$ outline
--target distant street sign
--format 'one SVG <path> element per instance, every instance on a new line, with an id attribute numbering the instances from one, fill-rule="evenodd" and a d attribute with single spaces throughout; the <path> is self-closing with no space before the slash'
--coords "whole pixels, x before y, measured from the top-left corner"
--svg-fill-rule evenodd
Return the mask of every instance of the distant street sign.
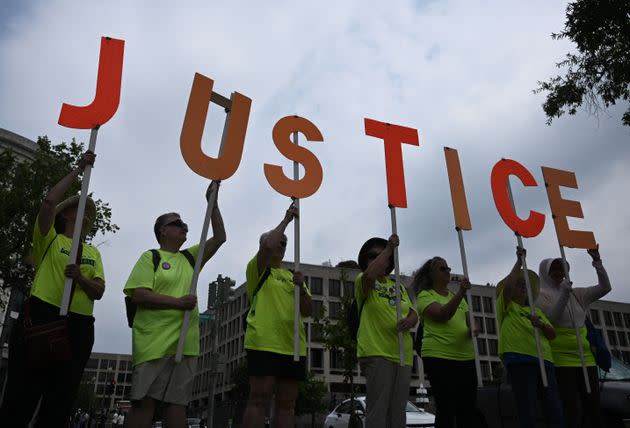
<path id="1" fill-rule="evenodd" d="M 211 321 L 215 319 L 215 315 L 211 313 L 202 313 L 200 314 L 199 315 L 200 321 Z"/>

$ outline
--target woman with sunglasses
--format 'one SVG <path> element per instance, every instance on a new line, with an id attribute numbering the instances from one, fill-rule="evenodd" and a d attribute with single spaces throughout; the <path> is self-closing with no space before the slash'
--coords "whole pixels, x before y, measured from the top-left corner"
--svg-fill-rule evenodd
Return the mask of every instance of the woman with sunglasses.
<path id="1" fill-rule="evenodd" d="M 598 278 L 598 284 L 590 287 L 574 287 L 566 279 L 562 259 L 545 259 L 540 263 L 539 272 L 541 283 L 540 295 L 536 302 L 556 328 L 557 337 L 551 344 L 557 379 L 564 407 L 564 415 L 569 427 L 601 427 L 600 402 L 598 372 L 595 360 L 586 337 L 587 333 L 585 322 L 590 304 L 606 295 L 611 289 L 610 281 L 602 263 L 598 247 L 587 250 Z M 587 394 L 574 324 L 579 327 L 591 392 Z"/>
<path id="2" fill-rule="evenodd" d="M 409 330 L 416 325 L 418 317 L 405 287 L 399 285 L 403 318 L 397 322 L 396 293 L 396 283 L 388 277 L 394 268 L 393 250 L 399 245 L 398 235 L 393 235 L 387 240 L 375 237 L 366 241 L 359 251 L 358 262 L 362 272 L 355 279 L 355 294 L 359 310 L 360 321 L 357 336 L 357 353 L 362 373 L 366 379 L 366 428 L 377 427 L 401 428 L 406 427 L 406 406 L 408 398 L 412 363 L 413 359 L 412 340 Z M 404 344 L 404 365 L 400 365 L 398 332 L 403 332 Z"/>
<path id="3" fill-rule="evenodd" d="M 101 300 L 105 290 L 104 272 L 100 254 L 97 248 L 83 241 L 92 230 L 96 216 L 96 206 L 91 197 L 87 198 L 81 233 L 81 243 L 77 260 L 69 260 L 79 200 L 78 194 L 62 201 L 63 196 L 88 164 L 94 165 L 95 154 L 87 150 L 76 167 L 51 188 L 43 199 L 33 230 L 33 256 L 35 275 L 30 292 L 11 335 L 9 350 L 9 367 L 3 405 L 0 411 L 0 425 L 8 427 L 28 427 L 39 403 L 35 427 L 65 427 L 77 394 L 84 368 L 90 356 L 94 339 L 94 324 L 93 309 L 95 300 Z M 73 278 L 73 290 L 67 319 L 66 342 L 57 337 L 56 345 L 45 350 L 33 346 L 38 340 L 26 340 L 28 328 L 40 329 L 51 323 L 61 321 L 60 310 L 66 278 Z M 47 345 L 51 345 L 54 338 L 50 338 Z"/>
<path id="4" fill-rule="evenodd" d="M 540 308 L 535 309 L 536 315 L 531 315 L 522 261 L 526 253 L 525 249 L 517 246 L 516 261 L 509 275 L 498 283 L 496 289 L 497 320 L 499 325 L 499 354 L 507 371 L 516 410 L 515 421 L 521 428 L 537 427 L 537 415 L 541 413 L 544 415 L 545 426 L 551 428 L 565 428 L 550 342 L 551 344 L 556 336 L 555 330 Z M 548 386 L 543 387 L 537 352 L 537 347 L 534 337 L 534 329 L 538 330 L 539 341 L 544 361 Z M 527 273 L 531 287 L 532 295 L 534 302 L 539 294 L 539 276 L 529 269 Z M 542 413 L 538 409 L 539 397 L 542 404 Z"/>
<path id="5" fill-rule="evenodd" d="M 436 415 L 435 424 L 436 428 L 454 427 L 476 427 L 476 404 L 477 382 L 472 338 L 477 332 L 477 327 L 471 332 L 468 323 L 468 306 L 465 299 L 466 291 L 472 286 L 467 279 L 461 280 L 458 291 L 454 294 L 447 287 L 451 279 L 451 270 L 444 258 L 434 257 L 425 263 L 415 274 L 412 285 L 417 295 L 417 307 L 424 330 L 421 351 L 421 355 L 425 371 L 429 378 L 436 405 Z"/>
<path id="6" fill-rule="evenodd" d="M 250 391 L 243 421 L 244 428 L 263 427 L 265 420 L 265 411 L 271 399 L 275 384 L 276 394 L 275 427 L 295 427 L 295 405 L 298 394 L 298 382 L 306 379 L 306 342 L 303 322 L 300 318 L 300 344 L 299 361 L 294 361 L 294 296 L 295 286 L 300 286 L 299 318 L 311 316 L 312 304 L 310 293 L 304 282 L 304 275 L 299 272 L 292 272 L 281 267 L 287 245 L 287 236 L 283 233 L 292 220 L 298 216 L 298 208 L 292 203 L 283 219 L 276 228 L 260 235 L 258 252 L 248 263 L 246 271 L 247 291 L 250 307 L 246 320 L 246 331 L 244 345 L 247 355 L 247 363 Z"/>
<path id="7" fill-rule="evenodd" d="M 192 384 L 197 368 L 197 357 L 199 353 L 199 315 L 196 296 L 189 294 L 194 262 L 198 253 L 198 245 L 179 251 L 187 238 L 188 227 L 182 220 L 179 214 L 171 212 L 157 217 L 154 227 L 154 233 L 159 245 L 159 251 L 145 251 L 135 265 L 125 286 L 124 291 L 138 307 L 133 321 L 132 340 L 132 354 L 134 367 L 131 394 L 132 407 L 127 422 L 130 427 L 150 427 L 157 402 L 163 402 L 162 415 L 166 426 L 185 426 L 186 408 L 192 394 Z M 213 235 L 205 244 L 202 266 L 212 257 L 226 240 L 224 226 L 216 199 L 211 215 Z M 184 345 L 184 358 L 179 364 L 174 359 L 182 325 L 183 312 L 191 309 L 192 314 Z M 209 186 L 206 199 L 215 185 L 218 194 L 218 182 L 212 182 Z"/>

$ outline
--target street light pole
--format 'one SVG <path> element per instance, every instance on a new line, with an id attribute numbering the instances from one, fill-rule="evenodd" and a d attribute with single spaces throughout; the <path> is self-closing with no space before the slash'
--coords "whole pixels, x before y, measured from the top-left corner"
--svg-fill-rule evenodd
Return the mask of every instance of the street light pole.
<path id="1" fill-rule="evenodd" d="M 216 383 L 215 379 L 216 365 L 216 352 L 218 323 L 218 288 L 221 284 L 219 282 L 222 278 L 220 274 L 217 281 L 209 284 L 209 308 L 214 316 L 210 323 L 211 344 L 210 363 L 210 370 L 209 377 L 211 384 L 209 390 L 208 400 L 207 423 L 208 428 L 213 428 L 214 416 L 214 405 L 215 387 Z"/>

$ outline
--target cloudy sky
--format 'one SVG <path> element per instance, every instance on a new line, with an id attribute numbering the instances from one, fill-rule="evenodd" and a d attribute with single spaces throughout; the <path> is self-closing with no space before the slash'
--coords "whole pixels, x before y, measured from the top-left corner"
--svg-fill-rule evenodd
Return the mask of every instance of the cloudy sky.
<path id="1" fill-rule="evenodd" d="M 101 35 L 126 40 L 121 101 L 116 115 L 99 131 L 96 164 L 90 187 L 98 197 L 110 202 L 119 233 L 98 238 L 106 270 L 107 292 L 95 308 L 97 327 L 95 351 L 131 352 L 130 332 L 124 318 L 122 287 L 140 252 L 156 245 L 152 231 L 153 220 L 163 212 L 178 211 L 190 225 L 189 244 L 198 242 L 205 209 L 204 193 L 208 181 L 190 171 L 179 151 L 179 137 L 194 73 L 199 72 L 215 80 L 215 90 L 225 95 L 237 90 L 253 100 L 242 162 L 236 174 L 222 185 L 219 198 L 229 240 L 200 275 L 200 306 L 206 307 L 206 284 L 222 273 L 242 283 L 246 264 L 257 249 L 258 234 L 278 224 L 289 202 L 270 187 L 262 173 L 265 161 L 281 165 L 292 175 L 291 163 L 275 149 L 270 133 L 279 118 L 296 113 L 315 122 L 326 142 L 304 144 L 317 155 L 325 171 L 320 191 L 302 202 L 302 262 L 317 263 L 354 258 L 366 237 L 389 235 L 383 143 L 364 134 L 363 121 L 365 117 L 418 128 L 421 147 L 404 145 L 403 151 L 409 208 L 398 211 L 402 272 L 410 273 L 432 255 L 443 255 L 458 273 L 461 268 L 442 147 L 458 148 L 474 230 L 465 233 L 471 280 L 476 283 L 497 282 L 513 264 L 515 239 L 495 210 L 490 189 L 490 169 L 502 156 L 522 162 L 542 183 L 541 165 L 575 171 L 581 189 L 562 192 L 566 197 L 581 200 L 586 219 L 569 221 L 574 228 L 594 231 L 614 287 L 607 299 L 630 302 L 630 289 L 626 279 L 630 209 L 627 197 L 630 128 L 620 126 L 621 107 L 593 116 L 585 112 L 547 124 L 540 106 L 544 96 L 531 93 L 537 82 L 555 74 L 555 65 L 572 46 L 567 41 L 552 41 L 550 33 L 562 30 L 566 3 L 542 1 L 349 1 L 185 2 L 185 6 L 169 1 L 8 1 L 0 5 L 0 126 L 34 140 L 44 134 L 54 142 L 89 139 L 89 131 L 64 128 L 56 124 L 62 102 L 86 106 L 93 98 Z M 514 192 L 521 217 L 533 208 L 549 216 L 540 236 L 525 241 L 531 265 L 537 268 L 540 259 L 560 254 L 544 188 L 524 188 L 515 182 Z M 567 250 L 575 285 L 591 285 L 597 280 L 585 250 Z M 224 113 L 216 107 L 210 109 L 202 146 L 209 155 L 217 154 Z"/>

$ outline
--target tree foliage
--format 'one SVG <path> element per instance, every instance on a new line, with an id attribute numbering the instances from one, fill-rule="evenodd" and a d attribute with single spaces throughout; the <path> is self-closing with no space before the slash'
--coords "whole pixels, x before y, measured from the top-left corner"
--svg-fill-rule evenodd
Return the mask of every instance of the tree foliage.
<path id="1" fill-rule="evenodd" d="M 576 113 L 578 108 L 583 105 L 592 113 L 596 113 L 603 106 L 607 108 L 621 101 L 628 102 L 630 98 L 630 0 L 576 0 L 567 6 L 565 26 L 563 32 L 551 34 L 554 39 L 568 39 L 576 43 L 577 53 L 568 53 L 565 59 L 557 64 L 558 68 L 567 69 L 564 76 L 557 75 L 546 82 L 538 82 L 539 86 L 534 92 L 545 92 L 547 97 L 543 105 L 548 124 L 565 113 L 572 115 Z M 630 126 L 630 106 L 623 115 L 622 121 L 624 125 Z"/>
<path id="2" fill-rule="evenodd" d="M 351 309 L 352 302 L 354 294 L 352 289 L 346 288 L 341 301 L 341 309 L 337 320 L 333 321 L 328 317 L 321 314 L 317 314 L 317 321 L 321 327 L 324 345 L 327 350 L 334 352 L 341 356 L 341 360 L 343 371 L 344 383 L 349 384 L 352 397 L 354 393 L 354 379 L 358 362 L 357 353 L 357 342 L 352 338 L 347 321 L 348 317 L 348 313 Z M 353 265 L 341 263 L 336 266 L 341 267 L 339 279 L 342 284 L 346 284 L 348 279 L 346 268 L 359 268 L 355 261 Z"/>
<path id="3" fill-rule="evenodd" d="M 327 404 L 325 397 L 328 391 L 325 383 L 315 378 L 314 374 L 308 371 L 306 380 L 299 383 L 299 391 L 295 409 L 296 415 L 309 415 L 313 416 L 326 412 Z"/>
<path id="4" fill-rule="evenodd" d="M 0 229 L 0 280 L 3 288 L 15 286 L 25 291 L 30 287 L 34 272 L 30 258 L 33 226 L 42 201 L 49 188 L 65 176 L 78 161 L 85 149 L 82 143 L 71 142 L 52 145 L 46 136 L 37 138 L 38 149 L 33 160 L 29 161 L 17 158 L 11 150 L 0 152 L 0 221 L 2 225 Z M 97 233 L 114 233 L 120 228 L 110 220 L 112 212 L 108 204 L 96 198 L 97 215 L 94 227 L 87 236 L 88 241 L 92 240 Z M 75 180 L 67 195 L 76 194 L 80 189 L 80 180 Z"/>

